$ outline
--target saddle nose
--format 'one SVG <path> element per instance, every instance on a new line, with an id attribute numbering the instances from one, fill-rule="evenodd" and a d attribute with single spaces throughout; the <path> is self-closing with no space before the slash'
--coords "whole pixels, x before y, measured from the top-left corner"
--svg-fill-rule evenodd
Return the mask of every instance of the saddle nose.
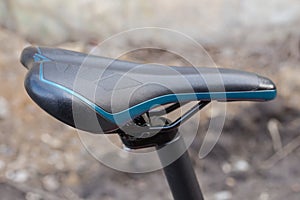
<path id="1" fill-rule="evenodd" d="M 258 89 L 256 90 L 276 90 L 276 86 L 275 85 L 271 80 L 267 78 L 262 76 L 258 76 L 259 82 Z"/>
<path id="2" fill-rule="evenodd" d="M 28 69 L 30 69 L 32 66 L 34 62 L 34 56 L 37 52 L 37 49 L 33 47 L 28 47 L 24 49 L 21 55 L 21 56 L 20 60 L 24 67 Z"/>

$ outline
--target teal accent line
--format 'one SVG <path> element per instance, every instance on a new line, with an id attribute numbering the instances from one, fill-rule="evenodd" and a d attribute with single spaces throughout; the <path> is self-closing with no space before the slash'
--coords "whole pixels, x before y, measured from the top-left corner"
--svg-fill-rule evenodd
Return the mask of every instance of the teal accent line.
<path id="1" fill-rule="evenodd" d="M 33 57 L 34 61 L 37 62 L 52 61 L 52 60 L 47 57 L 43 55 L 39 47 L 36 47 L 38 53 L 35 53 Z"/>
<path id="2" fill-rule="evenodd" d="M 36 53 L 35 54 L 33 57 L 33 58 L 35 62 L 39 62 L 42 61 L 40 62 L 48 61 L 52 61 L 50 59 L 40 54 Z"/>
<path id="3" fill-rule="evenodd" d="M 40 55 L 42 55 L 42 53 L 40 49 L 40 47 L 36 47 L 37 50 Z"/>
<path id="4" fill-rule="evenodd" d="M 89 100 L 77 93 L 70 89 L 58 84 L 51 81 L 45 79 L 43 75 L 43 61 L 40 64 L 40 70 L 39 74 L 40 80 L 48 84 L 63 90 L 68 93 L 76 97 L 89 106 L 94 109 L 97 113 L 101 115 L 105 118 L 112 122 L 120 125 L 125 123 L 131 119 L 140 115 L 147 111 L 155 105 L 159 105 L 176 102 L 190 101 L 201 100 L 228 100 L 232 99 L 251 100 L 273 100 L 276 96 L 276 90 L 249 91 L 227 92 L 217 92 L 193 93 L 171 94 L 165 95 L 148 100 L 144 102 L 131 107 L 123 111 L 119 112 L 113 114 L 106 111 Z"/>

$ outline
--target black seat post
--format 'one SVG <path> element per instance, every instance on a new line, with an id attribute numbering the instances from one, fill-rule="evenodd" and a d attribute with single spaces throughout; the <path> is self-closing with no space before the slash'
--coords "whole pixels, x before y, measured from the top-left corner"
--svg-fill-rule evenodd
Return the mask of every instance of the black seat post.
<path id="1" fill-rule="evenodd" d="M 186 148 L 183 138 L 179 135 L 175 140 L 163 145 L 157 146 L 158 154 L 161 162 L 164 167 L 163 169 L 173 196 L 174 200 L 186 200 L 184 199 L 193 200 L 204 200 L 203 195 L 201 190 L 196 176 L 190 159 L 188 151 Z M 174 158 L 174 155 L 180 155 L 178 159 L 174 162 L 170 162 L 170 159 Z M 168 147 L 164 149 L 162 148 L 167 146 Z"/>

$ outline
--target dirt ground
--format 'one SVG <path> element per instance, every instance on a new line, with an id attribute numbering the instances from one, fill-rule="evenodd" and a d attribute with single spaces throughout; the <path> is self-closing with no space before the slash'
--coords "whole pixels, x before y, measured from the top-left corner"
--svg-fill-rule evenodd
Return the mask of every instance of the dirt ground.
<path id="1" fill-rule="evenodd" d="M 300 199 L 300 132 L 300 78 L 300 35 L 292 34 L 280 41 L 276 41 L 266 44 L 259 44 L 236 42 L 204 46 L 218 66 L 253 71 L 271 78 L 276 84 L 278 88 L 278 99 L 268 103 L 229 103 L 227 110 L 227 117 L 221 138 L 211 153 L 204 159 L 199 159 L 197 154 L 205 131 L 208 125 L 208 120 L 204 119 L 200 124 L 197 140 L 191 145 L 190 152 L 198 178 L 207 199 L 226 200 L 224 199 L 295 200 Z M 94 159 L 83 147 L 75 130 L 52 118 L 33 103 L 24 90 L 23 83 L 26 71 L 19 62 L 19 56 L 23 48 L 28 44 L 21 38 L 13 33 L 0 29 L 0 74 L 1 78 L 0 91 L 0 193 L 1 199 L 13 200 L 18 199 L 34 200 L 39 199 L 100 199 L 107 200 L 120 199 L 125 200 L 140 199 L 144 200 L 161 199 L 172 199 L 166 182 L 161 171 L 144 174 L 131 174 L 119 172 L 106 167 Z M 131 60 L 164 62 L 181 63 L 177 59 L 162 52 L 146 51 L 128 56 Z M 74 50 L 87 51 L 90 44 L 72 43 L 60 45 Z M 186 131 L 195 129 L 190 121 L 185 126 Z M 209 112 L 209 108 L 203 112 Z"/>

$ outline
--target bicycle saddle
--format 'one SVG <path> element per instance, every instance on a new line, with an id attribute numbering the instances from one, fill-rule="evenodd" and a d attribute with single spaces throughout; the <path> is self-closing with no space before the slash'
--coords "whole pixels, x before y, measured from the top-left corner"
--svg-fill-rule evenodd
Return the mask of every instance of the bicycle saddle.
<path id="1" fill-rule="evenodd" d="M 21 63 L 29 70 L 25 80 L 25 87 L 31 98 L 43 109 L 58 119 L 74 127 L 91 132 L 97 133 L 101 132 L 110 133 L 118 131 L 119 129 L 150 110 L 160 105 L 173 104 L 195 101 L 209 102 L 213 100 L 222 101 L 266 101 L 274 99 L 276 95 L 275 85 L 267 78 L 251 73 L 229 69 L 161 66 L 157 64 L 142 64 L 95 56 L 67 50 L 50 48 L 28 47 L 23 50 L 21 57 Z M 96 116 L 97 123 L 91 123 Z M 99 124 L 102 130 L 98 129 Z"/>

